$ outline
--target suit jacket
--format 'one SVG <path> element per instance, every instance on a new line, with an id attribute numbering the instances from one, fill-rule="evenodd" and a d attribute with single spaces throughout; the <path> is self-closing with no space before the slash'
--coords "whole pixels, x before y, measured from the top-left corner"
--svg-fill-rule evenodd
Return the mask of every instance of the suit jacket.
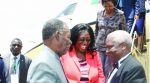
<path id="1" fill-rule="evenodd" d="M 20 56 L 20 60 L 18 61 L 20 61 L 19 70 L 19 83 L 26 83 L 27 77 L 28 69 L 31 63 L 31 60 L 25 56 L 21 54 Z M 5 71 L 4 70 L 5 74 L 7 83 L 12 83 L 10 82 L 14 80 L 10 80 L 10 69 L 11 71 L 10 66 L 10 58 L 11 54 L 7 54 L 9 55 L 5 55 L 4 57 Z"/>
<path id="2" fill-rule="evenodd" d="M 141 64 L 131 55 L 129 55 L 123 62 L 121 66 L 119 68 L 115 75 L 113 77 L 110 83 L 147 83 L 146 80 L 146 78 L 144 70 Z"/>
<path id="3" fill-rule="evenodd" d="M 4 63 L 1 57 L 0 58 L 0 83 L 6 83 L 6 79 L 3 71 L 4 71 Z"/>
<path id="4" fill-rule="evenodd" d="M 63 69 L 60 62 L 59 57 L 56 53 L 49 48 L 45 46 L 44 48 L 39 54 L 32 62 L 29 68 L 27 79 L 27 82 L 30 83 L 67 83 L 67 80 L 63 71 Z"/>
<path id="5" fill-rule="evenodd" d="M 68 51 L 67 53 L 60 58 L 64 69 L 66 75 L 68 79 L 69 83 L 80 83 L 81 72 L 80 71 L 80 65 L 75 51 L 74 49 L 70 52 Z M 93 58 L 91 55 L 92 54 L 86 53 L 86 60 L 88 68 L 88 74 L 90 83 L 105 83 L 105 78 L 103 72 L 101 60 L 99 58 L 99 53 L 96 52 L 96 54 Z"/>
<path id="6" fill-rule="evenodd" d="M 136 2 L 139 0 L 118 0 L 118 3 L 117 7 L 122 10 L 123 10 L 125 15 L 126 19 L 133 19 L 135 14 L 139 11 L 136 11 L 136 7 L 137 9 L 136 5 L 137 7 L 139 3 Z"/>

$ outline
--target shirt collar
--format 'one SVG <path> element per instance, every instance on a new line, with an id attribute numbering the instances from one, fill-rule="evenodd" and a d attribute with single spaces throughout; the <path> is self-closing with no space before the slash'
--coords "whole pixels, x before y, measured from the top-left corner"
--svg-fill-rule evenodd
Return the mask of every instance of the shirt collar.
<path id="1" fill-rule="evenodd" d="M 59 55 L 50 48 L 45 45 L 45 49 L 49 50 L 52 55 L 54 55 L 55 58 L 59 59 Z"/>
<path id="2" fill-rule="evenodd" d="M 19 59 L 20 61 L 20 55 L 22 54 L 19 54 L 16 56 L 18 61 Z M 11 59 L 12 60 L 13 60 L 15 56 L 11 53 L 11 57 L 10 55 Z"/>
<path id="3" fill-rule="evenodd" d="M 120 67 L 122 63 L 131 53 L 130 51 L 129 53 L 120 59 L 119 59 L 118 63 L 118 67 Z"/>

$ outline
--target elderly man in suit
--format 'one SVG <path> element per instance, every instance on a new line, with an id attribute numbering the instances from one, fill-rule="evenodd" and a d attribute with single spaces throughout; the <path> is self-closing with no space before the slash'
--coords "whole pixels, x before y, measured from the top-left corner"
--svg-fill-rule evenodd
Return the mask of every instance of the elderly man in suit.
<path id="1" fill-rule="evenodd" d="M 145 72 L 142 66 L 132 55 L 130 51 L 132 44 L 132 39 L 128 32 L 120 30 L 116 30 L 118 31 L 115 31 L 111 33 L 107 36 L 106 42 L 107 52 L 106 50 L 107 55 L 110 59 L 112 62 L 114 66 L 113 70 L 110 74 L 109 79 L 108 77 L 107 83 L 146 83 L 146 79 Z"/>
<path id="2" fill-rule="evenodd" d="M 27 74 L 29 66 L 30 66 L 31 60 L 22 54 L 21 53 L 22 45 L 22 41 L 18 38 L 14 38 L 11 42 L 10 49 L 11 53 L 8 54 L 3 57 L 5 69 L 4 73 L 5 71 L 5 74 L 7 83 L 26 83 Z"/>
<path id="3" fill-rule="evenodd" d="M 33 61 L 31 64 L 31 67 L 30 65 L 29 70 L 27 78 L 27 82 L 32 83 L 66 83 L 68 82 L 63 70 L 62 66 L 59 59 L 60 56 L 66 53 L 70 46 L 72 42 L 71 43 L 70 36 L 70 31 L 66 24 L 63 22 L 57 19 L 50 19 L 45 25 L 42 31 L 42 35 L 44 46 L 44 48 Z"/>

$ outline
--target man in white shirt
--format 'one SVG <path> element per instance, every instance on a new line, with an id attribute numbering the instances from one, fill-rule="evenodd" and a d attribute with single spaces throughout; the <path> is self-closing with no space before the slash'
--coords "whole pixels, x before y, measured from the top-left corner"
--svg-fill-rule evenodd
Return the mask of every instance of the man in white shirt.
<path id="1" fill-rule="evenodd" d="M 131 49 L 132 43 L 132 39 L 129 33 L 125 31 L 121 30 L 116 30 L 118 31 L 115 31 L 109 34 L 106 39 L 106 46 L 107 48 L 106 53 L 109 58 L 113 64 L 117 64 L 114 68 L 112 72 L 107 80 L 107 83 L 146 83 L 146 79 L 145 72 L 142 66 L 132 55 L 130 51 Z"/>
<path id="2" fill-rule="evenodd" d="M 31 61 L 30 59 L 25 56 L 21 54 L 22 45 L 22 41 L 20 39 L 16 38 L 15 38 L 11 41 L 10 48 L 11 53 L 8 54 L 4 56 L 3 60 L 4 60 L 5 71 L 4 71 L 6 78 L 7 83 L 26 83 L 28 69 L 30 65 Z"/>

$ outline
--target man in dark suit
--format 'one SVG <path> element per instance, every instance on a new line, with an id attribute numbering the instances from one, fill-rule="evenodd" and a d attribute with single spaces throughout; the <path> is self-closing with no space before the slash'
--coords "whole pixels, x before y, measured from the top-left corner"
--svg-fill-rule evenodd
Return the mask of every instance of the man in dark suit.
<path id="1" fill-rule="evenodd" d="M 140 63 L 133 57 L 130 51 L 131 49 L 132 43 L 132 39 L 128 32 L 120 30 L 116 30 L 118 31 L 115 31 L 109 34 L 106 39 L 106 45 L 107 49 L 106 51 L 107 55 L 113 64 L 114 66 L 114 68 L 110 74 L 109 79 L 108 77 L 107 83 L 146 83 L 146 78 L 144 69 Z"/>
<path id="2" fill-rule="evenodd" d="M 4 71 L 4 63 L 1 57 L 0 58 L 0 83 L 6 83 L 6 79 L 3 71 Z"/>
<path id="3" fill-rule="evenodd" d="M 22 45 L 22 41 L 20 39 L 16 38 L 11 41 L 10 50 L 12 52 L 4 56 L 5 73 L 7 83 L 26 83 L 27 74 L 29 66 L 30 66 L 31 60 L 25 56 L 21 54 Z M 13 79 L 14 78 L 16 79 Z"/>

